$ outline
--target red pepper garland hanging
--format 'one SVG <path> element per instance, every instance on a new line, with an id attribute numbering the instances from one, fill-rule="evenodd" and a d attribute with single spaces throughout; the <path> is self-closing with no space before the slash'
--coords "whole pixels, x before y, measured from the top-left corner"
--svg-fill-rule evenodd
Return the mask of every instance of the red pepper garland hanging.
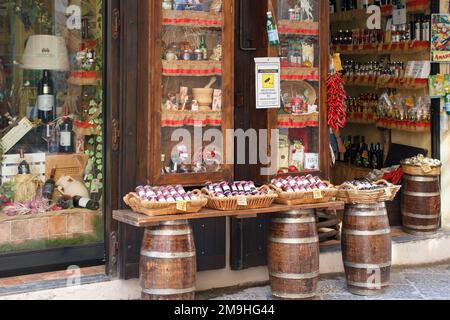
<path id="1" fill-rule="evenodd" d="M 345 127 L 347 118 L 346 113 L 346 107 L 345 102 L 346 98 L 345 83 L 341 76 L 338 72 L 334 72 L 329 74 L 327 80 L 327 90 L 328 96 L 327 100 L 328 108 L 328 124 L 332 129 L 337 130 Z"/>

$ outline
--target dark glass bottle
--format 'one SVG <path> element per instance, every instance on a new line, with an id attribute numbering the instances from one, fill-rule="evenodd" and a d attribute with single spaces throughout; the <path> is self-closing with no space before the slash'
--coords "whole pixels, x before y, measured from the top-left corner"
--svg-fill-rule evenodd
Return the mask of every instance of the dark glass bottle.
<path id="1" fill-rule="evenodd" d="M 351 158 L 352 142 L 352 137 L 350 136 L 348 136 L 348 138 L 345 143 L 345 146 L 346 150 L 344 154 L 344 161 L 345 163 L 349 163 Z"/>
<path id="2" fill-rule="evenodd" d="M 373 148 L 371 156 L 371 167 L 374 169 L 378 169 L 379 167 L 379 162 L 378 145 L 374 145 Z"/>
<path id="3" fill-rule="evenodd" d="M 99 202 L 91 200 L 91 199 L 78 196 L 76 196 L 72 199 L 74 207 L 79 208 L 83 208 L 95 211 L 99 210 L 100 206 Z"/>
<path id="4" fill-rule="evenodd" d="M 42 121 L 43 125 L 51 122 L 54 121 L 56 112 L 55 100 L 54 91 L 54 85 L 52 80 L 50 76 L 50 72 L 44 69 L 42 78 L 38 84 L 38 93 L 37 100 L 38 118 Z"/>
<path id="5" fill-rule="evenodd" d="M 64 120 L 64 121 L 60 126 L 60 144 L 59 151 L 62 153 L 73 153 L 74 151 L 74 137 L 72 119 L 68 118 Z"/>
<path id="6" fill-rule="evenodd" d="M 44 183 L 42 194 L 45 200 L 46 199 L 51 200 L 55 187 L 55 182 L 56 168 L 53 168 L 51 172 L 51 174 L 48 180 Z"/>
<path id="7" fill-rule="evenodd" d="M 22 147 L 20 150 L 20 156 L 21 162 L 19 165 L 18 169 L 18 173 L 21 175 L 27 175 L 31 173 L 30 167 L 28 162 L 27 162 L 25 158 L 24 150 Z"/>
<path id="8" fill-rule="evenodd" d="M 379 162 L 378 165 L 378 169 L 382 169 L 384 165 L 384 152 L 383 148 L 381 144 L 378 144 L 378 158 Z"/>

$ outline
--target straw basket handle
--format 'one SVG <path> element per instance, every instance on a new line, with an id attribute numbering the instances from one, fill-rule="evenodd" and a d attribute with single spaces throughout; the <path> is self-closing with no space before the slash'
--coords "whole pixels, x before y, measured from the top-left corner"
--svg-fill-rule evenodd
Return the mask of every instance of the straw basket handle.
<path id="1" fill-rule="evenodd" d="M 213 197 L 211 193 L 208 189 L 204 188 L 202 188 L 201 191 L 201 193 L 209 197 Z"/>
<path id="2" fill-rule="evenodd" d="M 392 185 L 392 184 L 388 182 L 388 181 L 384 179 L 381 179 L 375 182 L 376 185 L 386 185 L 387 187 L 391 187 Z"/>

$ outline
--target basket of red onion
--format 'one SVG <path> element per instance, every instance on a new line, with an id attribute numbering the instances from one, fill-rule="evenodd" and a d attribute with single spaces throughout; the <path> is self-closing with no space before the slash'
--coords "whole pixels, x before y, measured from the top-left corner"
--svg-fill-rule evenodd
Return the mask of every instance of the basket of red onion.
<path id="1" fill-rule="evenodd" d="M 327 181 L 323 181 L 319 177 L 315 177 L 311 175 L 302 176 L 274 179 L 271 182 L 271 188 L 278 193 L 277 203 L 291 205 L 321 203 L 328 202 L 334 200 L 337 194 L 338 190 Z"/>
<path id="2" fill-rule="evenodd" d="M 338 194 L 337 196 L 338 200 L 343 201 L 347 204 L 372 204 L 389 201 L 393 201 L 397 194 L 400 190 L 401 186 L 394 185 L 385 180 L 380 180 L 376 182 L 372 182 L 365 180 L 355 180 L 351 182 L 346 182 L 338 187 Z"/>
<path id="3" fill-rule="evenodd" d="M 206 206 L 208 200 L 206 196 L 202 194 L 200 190 L 196 190 L 187 192 L 181 185 L 176 186 L 155 187 L 147 186 L 140 186 L 136 188 L 135 192 L 127 194 L 124 198 L 124 200 L 127 205 L 131 207 L 134 212 L 140 213 L 152 216 L 194 213 L 199 212 L 202 208 Z"/>
<path id="4" fill-rule="evenodd" d="M 276 193 L 267 186 L 264 186 L 257 188 L 253 181 L 242 181 L 230 183 L 226 182 L 218 183 L 209 183 L 202 190 L 203 193 L 208 196 L 208 202 L 207 206 L 212 209 L 223 211 L 267 208 L 271 206 L 276 198 L 278 197 Z"/>

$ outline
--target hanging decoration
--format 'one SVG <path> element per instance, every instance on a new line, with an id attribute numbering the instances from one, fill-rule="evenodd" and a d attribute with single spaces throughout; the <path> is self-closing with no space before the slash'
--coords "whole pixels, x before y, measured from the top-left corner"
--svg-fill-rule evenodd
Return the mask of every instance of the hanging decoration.
<path id="1" fill-rule="evenodd" d="M 327 100 L 328 106 L 328 124 L 332 129 L 337 130 L 345 127 L 347 119 L 346 114 L 346 107 L 345 103 L 346 99 L 345 83 L 341 75 L 337 72 L 333 72 L 328 75 L 327 82 L 327 92 L 328 96 Z"/>
<path id="2" fill-rule="evenodd" d="M 11 5 L 14 12 L 19 18 L 22 22 L 27 33 L 36 22 L 45 30 L 51 30 L 52 26 L 52 20 L 49 11 L 47 7 L 42 1 L 38 0 L 13 0 L 8 3 Z"/>

